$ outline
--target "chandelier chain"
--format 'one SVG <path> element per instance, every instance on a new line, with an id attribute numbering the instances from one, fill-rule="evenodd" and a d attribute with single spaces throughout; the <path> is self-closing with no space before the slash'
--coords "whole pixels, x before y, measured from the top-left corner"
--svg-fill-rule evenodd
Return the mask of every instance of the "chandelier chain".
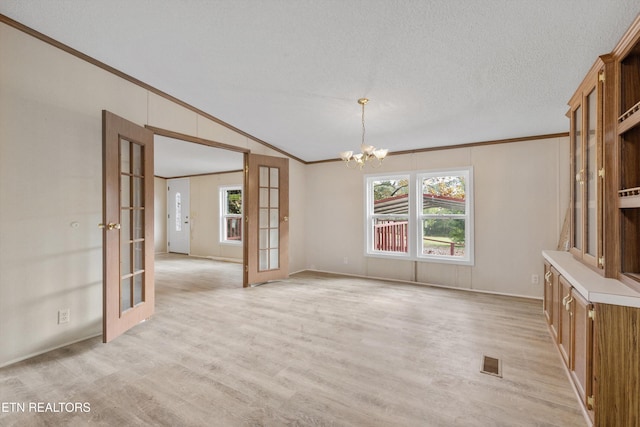
<path id="1" fill-rule="evenodd" d="M 362 139 L 361 144 L 364 145 L 365 141 L 365 106 L 366 102 L 362 102 Z"/>

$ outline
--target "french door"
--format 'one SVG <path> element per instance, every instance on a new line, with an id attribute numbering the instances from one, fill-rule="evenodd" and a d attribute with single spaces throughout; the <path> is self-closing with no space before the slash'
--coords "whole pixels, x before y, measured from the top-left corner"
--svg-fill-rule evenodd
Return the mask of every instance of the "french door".
<path id="1" fill-rule="evenodd" d="M 288 249 L 289 233 L 289 178 L 288 159 L 254 154 L 248 154 L 246 158 L 245 179 L 246 227 L 244 249 L 245 269 L 243 281 L 243 286 L 288 278 L 289 253 Z"/>
<path id="2" fill-rule="evenodd" d="M 107 111 L 103 111 L 103 223 L 99 225 L 103 230 L 103 341 L 108 342 L 152 315 L 154 311 L 154 258 L 153 205 L 154 201 L 153 168 L 153 132 L 121 118 Z"/>

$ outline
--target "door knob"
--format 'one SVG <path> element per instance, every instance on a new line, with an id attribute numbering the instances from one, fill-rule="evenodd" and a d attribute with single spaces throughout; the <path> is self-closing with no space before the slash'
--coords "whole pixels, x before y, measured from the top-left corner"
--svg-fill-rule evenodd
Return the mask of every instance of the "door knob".
<path id="1" fill-rule="evenodd" d="M 116 223 L 110 223 L 106 225 L 102 223 L 100 223 L 99 225 L 98 223 L 98 228 L 102 229 L 107 228 L 108 230 L 119 229 L 117 230 L 121 229 L 121 225 Z"/>
<path id="2" fill-rule="evenodd" d="M 284 222 L 288 222 L 289 219 L 288 216 L 284 216 L 283 219 Z"/>

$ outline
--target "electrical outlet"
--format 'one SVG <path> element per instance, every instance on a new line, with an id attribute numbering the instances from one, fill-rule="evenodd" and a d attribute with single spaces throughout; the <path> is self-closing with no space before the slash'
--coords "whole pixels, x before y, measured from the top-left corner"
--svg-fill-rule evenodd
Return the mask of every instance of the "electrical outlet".
<path id="1" fill-rule="evenodd" d="M 64 309 L 60 309 L 58 312 L 58 324 L 68 323 L 70 320 L 70 310 L 71 309 L 68 308 Z"/>
<path id="2" fill-rule="evenodd" d="M 531 277 L 531 283 L 534 284 L 539 284 L 539 275 L 537 274 L 532 274 Z"/>

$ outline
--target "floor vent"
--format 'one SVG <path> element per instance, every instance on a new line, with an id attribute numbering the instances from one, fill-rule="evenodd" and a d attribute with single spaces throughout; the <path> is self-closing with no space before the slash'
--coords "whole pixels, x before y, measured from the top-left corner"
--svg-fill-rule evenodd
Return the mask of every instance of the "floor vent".
<path id="1" fill-rule="evenodd" d="M 502 376 L 501 362 L 499 359 L 483 355 L 481 373 L 483 373 L 499 377 L 501 378 Z"/>

